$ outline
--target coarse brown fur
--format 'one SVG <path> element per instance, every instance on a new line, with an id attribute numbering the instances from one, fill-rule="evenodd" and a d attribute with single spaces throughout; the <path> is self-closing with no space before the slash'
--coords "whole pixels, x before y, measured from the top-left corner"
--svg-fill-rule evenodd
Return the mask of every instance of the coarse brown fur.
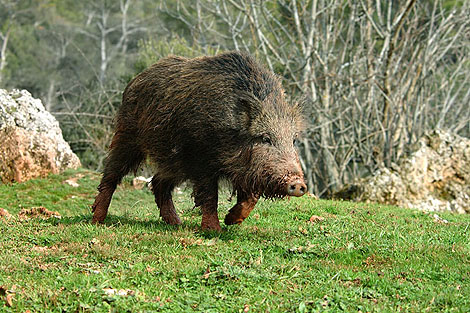
<path id="1" fill-rule="evenodd" d="M 224 220 L 226 224 L 241 223 L 252 210 L 260 196 L 275 198 L 292 194 L 298 196 L 303 194 L 306 188 L 297 153 L 293 143 L 302 126 L 301 111 L 298 106 L 287 102 L 280 81 L 274 74 L 257 64 L 251 56 L 240 52 L 228 52 L 217 56 L 188 59 L 175 56 L 164 58 L 134 78 L 125 89 L 121 106 L 116 118 L 116 126 L 99 191 L 93 206 L 93 222 L 102 222 L 106 216 L 113 192 L 123 177 L 131 171 L 135 171 L 147 157 L 155 164 L 155 174 L 152 180 L 152 188 L 163 220 L 170 224 L 181 224 L 173 204 L 171 194 L 173 188 L 184 181 L 192 182 L 195 204 L 203 209 L 202 228 L 220 230 L 217 209 L 218 182 L 222 179 L 230 181 L 237 194 L 238 201 Z"/>

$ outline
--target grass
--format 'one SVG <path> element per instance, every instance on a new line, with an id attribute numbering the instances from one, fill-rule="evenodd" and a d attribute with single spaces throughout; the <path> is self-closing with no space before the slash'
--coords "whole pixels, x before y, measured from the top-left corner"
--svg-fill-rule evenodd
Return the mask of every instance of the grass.
<path id="1" fill-rule="evenodd" d="M 154 311 L 177 312 L 408 312 L 470 312 L 470 215 L 438 214 L 449 223 L 436 222 L 431 214 L 389 206 L 338 201 L 325 201 L 307 197 L 277 201 L 261 201 L 244 224 L 224 228 L 221 234 L 200 232 L 200 212 L 194 208 L 189 189 L 175 195 L 175 202 L 184 223 L 179 227 L 167 226 L 161 221 L 151 193 L 146 190 L 134 190 L 127 179 L 116 192 L 105 226 L 90 225 L 90 208 L 100 176 L 95 172 L 79 170 L 13 185 L 0 185 L 0 208 L 6 209 L 13 216 L 0 218 L 0 311 L 9 312 L 125 312 Z M 39 206 L 58 212 L 62 218 L 36 216 L 20 218 L 20 210 Z M 230 194 L 221 192 L 220 197 L 220 219 L 234 203 L 227 200 Z M 63 182 L 68 179 L 76 180 L 78 188 Z"/>

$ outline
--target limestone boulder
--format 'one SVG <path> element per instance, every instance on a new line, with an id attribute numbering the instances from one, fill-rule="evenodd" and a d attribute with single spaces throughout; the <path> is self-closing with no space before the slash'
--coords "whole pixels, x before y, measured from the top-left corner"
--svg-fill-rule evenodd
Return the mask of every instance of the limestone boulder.
<path id="1" fill-rule="evenodd" d="M 41 101 L 32 97 L 27 90 L 17 90 L 7 91 L 0 88 L 0 179 L 3 183 L 12 182 L 23 182 L 32 178 L 45 176 L 50 173 L 58 173 L 68 168 L 76 168 L 80 166 L 80 162 L 78 158 L 71 150 L 69 145 L 63 138 L 61 130 L 57 121 L 52 114 L 46 111 Z"/>
<path id="2" fill-rule="evenodd" d="M 397 205 L 403 207 L 416 208 L 428 211 L 450 211 L 458 213 L 470 213 L 470 139 L 439 130 L 428 134 L 420 141 L 418 149 L 413 153 L 399 166 L 393 169 L 383 168 L 376 172 L 373 176 L 360 180 L 337 193 L 337 197 L 369 202 L 374 202 Z"/>

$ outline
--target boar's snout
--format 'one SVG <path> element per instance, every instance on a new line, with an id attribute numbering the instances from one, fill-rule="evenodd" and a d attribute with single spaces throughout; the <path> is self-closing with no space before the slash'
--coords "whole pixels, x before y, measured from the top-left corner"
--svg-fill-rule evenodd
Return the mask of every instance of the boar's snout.
<path id="1" fill-rule="evenodd" d="M 290 196 L 294 196 L 299 197 L 303 196 L 306 192 L 307 191 L 307 187 L 305 183 L 300 179 L 295 179 L 287 184 L 287 194 Z"/>

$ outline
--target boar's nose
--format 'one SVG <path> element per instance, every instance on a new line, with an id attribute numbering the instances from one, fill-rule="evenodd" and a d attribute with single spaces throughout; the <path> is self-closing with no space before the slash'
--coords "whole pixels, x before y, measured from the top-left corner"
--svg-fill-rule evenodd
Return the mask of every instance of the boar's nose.
<path id="1" fill-rule="evenodd" d="M 303 181 L 299 179 L 297 179 L 287 184 L 287 192 L 289 196 L 294 196 L 299 197 L 303 196 L 306 192 L 307 191 L 307 187 Z"/>

